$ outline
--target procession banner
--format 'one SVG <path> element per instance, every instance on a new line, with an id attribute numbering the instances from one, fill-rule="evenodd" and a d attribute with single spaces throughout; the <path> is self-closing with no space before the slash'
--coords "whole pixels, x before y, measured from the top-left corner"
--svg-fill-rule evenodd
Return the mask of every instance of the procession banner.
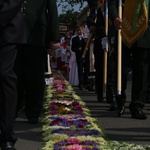
<path id="1" fill-rule="evenodd" d="M 122 27 L 121 32 L 123 40 L 127 47 L 131 47 L 138 38 L 142 36 L 143 32 L 144 33 L 148 26 L 148 0 L 126 0 L 125 3 L 123 14 Z"/>

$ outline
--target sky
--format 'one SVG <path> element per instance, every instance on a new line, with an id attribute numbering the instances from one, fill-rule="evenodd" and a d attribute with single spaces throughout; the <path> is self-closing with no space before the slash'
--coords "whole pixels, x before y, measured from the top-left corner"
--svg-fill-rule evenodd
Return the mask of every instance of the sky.
<path id="1" fill-rule="evenodd" d="M 80 4 L 76 5 L 73 7 L 75 11 L 80 11 Z M 62 10 L 62 6 L 59 6 L 58 9 L 58 13 L 59 15 L 63 13 Z M 82 6 L 81 11 L 87 4 L 87 2 L 84 2 L 83 7 Z M 71 7 L 71 6 L 70 5 L 70 7 Z"/>

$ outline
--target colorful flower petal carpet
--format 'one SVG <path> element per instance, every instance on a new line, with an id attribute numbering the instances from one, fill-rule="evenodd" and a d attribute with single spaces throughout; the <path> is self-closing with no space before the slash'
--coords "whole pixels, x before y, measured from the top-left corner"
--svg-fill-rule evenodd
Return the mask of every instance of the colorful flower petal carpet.
<path id="1" fill-rule="evenodd" d="M 54 79 L 52 84 L 47 86 L 46 88 L 44 108 L 44 113 L 42 117 L 43 127 L 42 125 L 43 137 L 43 145 L 42 150 L 150 150 L 150 146 L 143 146 L 122 142 L 122 143 L 115 141 L 111 141 L 106 138 L 102 130 L 102 126 L 100 124 L 96 119 L 92 118 L 89 110 L 85 107 L 85 103 L 83 101 L 80 97 L 76 95 L 73 89 L 61 74 L 60 72 L 53 72 Z"/>

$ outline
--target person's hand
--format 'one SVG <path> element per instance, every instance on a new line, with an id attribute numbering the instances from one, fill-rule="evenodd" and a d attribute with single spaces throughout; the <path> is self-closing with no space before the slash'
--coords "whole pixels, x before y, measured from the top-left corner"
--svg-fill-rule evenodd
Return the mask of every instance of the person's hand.
<path id="1" fill-rule="evenodd" d="M 102 49 L 104 49 L 107 53 L 108 51 L 108 41 L 107 37 L 103 37 L 101 40 Z"/>
<path id="2" fill-rule="evenodd" d="M 90 34 L 91 33 L 95 32 L 96 28 L 95 26 L 93 26 L 89 27 Z"/>
<path id="3" fill-rule="evenodd" d="M 122 19 L 120 18 L 116 18 L 114 21 L 114 26 L 115 26 L 117 30 L 122 28 Z"/>
<path id="4" fill-rule="evenodd" d="M 85 57 L 82 56 L 80 60 L 82 64 L 85 60 Z"/>

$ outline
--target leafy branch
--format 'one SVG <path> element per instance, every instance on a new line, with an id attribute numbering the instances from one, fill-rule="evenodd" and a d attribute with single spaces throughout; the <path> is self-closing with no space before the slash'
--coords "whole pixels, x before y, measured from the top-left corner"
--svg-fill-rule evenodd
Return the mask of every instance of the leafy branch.
<path id="1" fill-rule="evenodd" d="M 83 3 L 87 0 L 56 0 L 58 5 L 59 6 L 57 7 L 62 6 L 62 10 L 65 11 L 69 11 L 67 10 L 72 11 L 74 10 L 73 7 L 74 6 L 78 4 L 80 5 L 80 9 L 83 5 Z"/>

